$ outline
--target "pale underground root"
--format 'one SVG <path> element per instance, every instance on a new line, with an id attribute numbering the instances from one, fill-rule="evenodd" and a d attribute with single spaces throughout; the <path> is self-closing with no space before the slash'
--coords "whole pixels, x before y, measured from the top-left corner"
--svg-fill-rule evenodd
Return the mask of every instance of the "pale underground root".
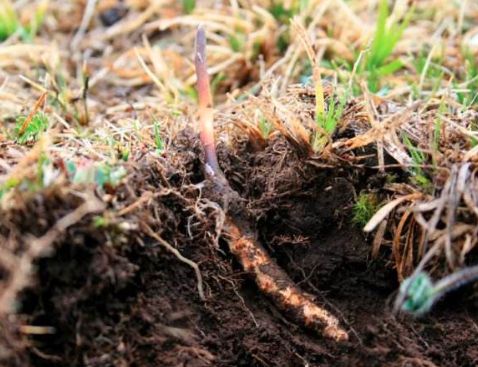
<path id="1" fill-rule="evenodd" d="M 307 327 L 318 331 L 324 336 L 337 341 L 344 341 L 348 340 L 348 335 L 346 331 L 339 326 L 339 320 L 324 309 L 320 307 L 304 296 L 302 291 L 297 287 L 278 265 L 274 262 L 252 234 L 247 235 L 243 235 L 239 227 L 231 218 L 227 218 L 224 230 L 229 236 L 228 241 L 231 252 L 237 257 L 244 269 L 246 271 L 253 275 L 257 285 L 261 291 L 274 300 L 277 307 L 288 314 L 291 318 Z"/>

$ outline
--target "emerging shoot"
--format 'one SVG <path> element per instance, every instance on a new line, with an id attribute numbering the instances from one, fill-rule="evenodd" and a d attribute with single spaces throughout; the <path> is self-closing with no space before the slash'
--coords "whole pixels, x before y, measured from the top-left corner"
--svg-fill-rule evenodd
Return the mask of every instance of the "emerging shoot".
<path id="1" fill-rule="evenodd" d="M 205 51 L 206 47 L 206 37 L 204 28 L 200 26 L 197 31 L 195 49 L 195 63 L 197 78 L 198 101 L 199 109 L 200 138 L 204 148 L 206 157 L 206 163 L 211 169 L 215 176 L 221 172 L 218 162 L 215 147 L 213 120 L 213 116 L 212 97 L 210 85 L 207 68 Z"/>

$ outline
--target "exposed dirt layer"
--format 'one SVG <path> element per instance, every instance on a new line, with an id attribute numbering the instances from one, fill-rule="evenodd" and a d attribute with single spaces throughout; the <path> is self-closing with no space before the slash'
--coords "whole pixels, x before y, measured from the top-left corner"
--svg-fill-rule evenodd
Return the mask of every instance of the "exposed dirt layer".
<path id="1" fill-rule="evenodd" d="M 17 366 L 407 366 L 475 366 L 478 362 L 477 336 L 478 308 L 466 291 L 452 295 L 429 316 L 419 320 L 391 317 L 391 298 L 397 286 L 395 270 L 384 267 L 384 260 L 374 262 L 369 259 L 371 245 L 358 228 L 350 223 L 350 206 L 358 183 L 367 184 L 366 175 L 352 181 L 346 168 L 329 171 L 300 162 L 283 140 L 274 140 L 264 151 L 251 154 L 245 145 L 237 156 L 221 150 L 221 160 L 228 178 L 246 200 L 249 210 L 255 215 L 262 242 L 294 281 L 312 298 L 338 317 L 351 336 L 349 342 L 337 344 L 291 323 L 264 297 L 231 256 L 221 238 L 215 245 L 217 211 L 212 203 L 200 197 L 199 185 L 203 178 L 197 141 L 187 133 L 177 140 L 176 154 L 165 160 L 151 154 L 135 158 L 136 164 L 128 166 L 128 183 L 113 191 L 103 218 L 110 209 L 126 208 L 150 191 L 158 195 L 100 228 L 92 215 L 86 216 L 56 238 L 52 255 L 37 262 L 37 284 L 21 294 L 18 316 L 3 321 L 2 336 L 4 365 Z M 70 191 L 57 189 L 26 199 L 23 205 L 1 217 L 0 226 L 2 237 L 17 239 L 19 255 L 24 250 L 26 234 L 41 236 L 57 221 L 78 206 L 81 200 Z M 194 270 L 176 258 L 148 234 L 150 229 L 200 266 L 207 300 L 200 300 Z M 35 335 L 19 325 L 52 326 L 55 333 Z"/>

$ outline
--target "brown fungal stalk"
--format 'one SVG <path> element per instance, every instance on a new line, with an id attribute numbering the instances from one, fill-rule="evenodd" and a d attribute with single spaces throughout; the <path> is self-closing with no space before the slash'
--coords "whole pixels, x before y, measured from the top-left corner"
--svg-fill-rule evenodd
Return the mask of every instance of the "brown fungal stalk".
<path id="1" fill-rule="evenodd" d="M 212 97 L 207 69 L 207 65 L 205 56 L 206 42 L 205 29 L 201 26 L 198 28 L 195 47 L 195 63 L 197 78 L 198 101 L 199 109 L 200 136 L 204 149 L 206 157 L 206 161 L 214 173 L 218 174 L 220 170 L 215 149 L 214 133 L 213 126 L 213 118 Z"/>
<path id="2" fill-rule="evenodd" d="M 238 193 L 231 188 L 219 166 L 216 153 L 214 139 L 212 99 L 209 83 L 205 56 L 206 38 L 204 29 L 200 26 L 197 32 L 195 63 L 196 67 L 199 104 L 200 137 L 205 150 L 207 183 L 205 191 L 209 198 L 222 205 L 226 216 L 224 228 L 224 233 L 231 252 L 235 255 L 245 270 L 252 275 L 259 289 L 273 300 L 278 308 L 284 312 L 295 321 L 317 331 L 326 337 L 339 341 L 348 340 L 348 333 L 340 327 L 338 319 L 306 297 L 287 275 L 272 259 L 258 240 L 258 236 L 240 197 Z"/>

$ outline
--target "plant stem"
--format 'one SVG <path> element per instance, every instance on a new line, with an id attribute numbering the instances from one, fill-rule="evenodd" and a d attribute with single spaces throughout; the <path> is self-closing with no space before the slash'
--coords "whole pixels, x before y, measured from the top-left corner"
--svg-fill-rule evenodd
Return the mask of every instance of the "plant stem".
<path id="1" fill-rule="evenodd" d="M 206 162 L 216 175 L 221 173 L 215 148 L 213 121 L 213 116 L 212 97 L 207 69 L 205 50 L 206 48 L 206 39 L 204 27 L 200 26 L 197 32 L 195 50 L 195 64 L 197 76 L 198 101 L 199 107 L 199 112 L 200 134 L 206 157 Z"/>
<path id="2" fill-rule="evenodd" d="M 471 267 L 467 267 L 453 273 L 443 278 L 435 283 L 432 291 L 434 295 L 434 301 L 442 297 L 449 292 L 473 281 L 478 280 L 478 265 L 476 265 Z"/>

